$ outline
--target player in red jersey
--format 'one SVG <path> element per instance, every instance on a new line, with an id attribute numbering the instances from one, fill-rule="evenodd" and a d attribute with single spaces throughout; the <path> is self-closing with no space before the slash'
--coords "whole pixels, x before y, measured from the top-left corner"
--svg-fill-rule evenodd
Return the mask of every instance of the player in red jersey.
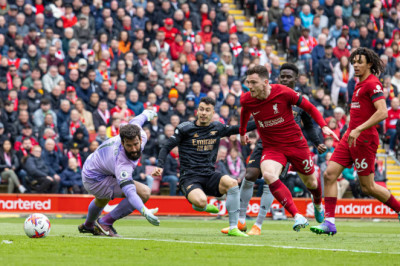
<path id="1" fill-rule="evenodd" d="M 385 99 L 383 94 L 382 85 L 376 75 L 384 71 L 384 66 L 378 55 L 371 50 L 363 47 L 356 50 L 352 53 L 349 59 L 354 68 L 355 76 L 359 77 L 360 82 L 356 85 L 352 99 L 350 111 L 350 122 L 349 127 L 333 154 L 329 162 L 324 178 L 325 205 L 326 209 L 325 220 L 323 224 L 310 228 L 312 232 L 319 234 L 324 234 L 333 235 L 337 232 L 335 224 L 335 211 L 337 199 L 337 180 L 343 170 L 355 164 L 359 178 L 361 187 L 363 192 L 374 197 L 388 206 L 393 209 L 396 213 L 400 213 L 400 204 L 386 188 L 378 185 L 374 182 L 374 166 L 376 154 L 379 143 L 379 137 L 375 125 L 387 118 L 387 109 Z"/>
<path id="2" fill-rule="evenodd" d="M 308 225 L 307 219 L 300 214 L 294 203 L 290 192 L 286 186 L 280 181 L 279 176 L 284 166 L 289 161 L 297 172 L 313 196 L 313 200 L 316 211 L 323 213 L 321 186 L 319 179 L 314 176 L 314 167 L 309 149 L 306 141 L 299 126 L 295 122 L 292 110 L 292 105 L 297 105 L 312 116 L 321 128 L 325 135 L 333 135 L 337 140 L 337 136 L 327 127 L 323 118 L 317 109 L 306 99 L 286 86 L 276 84 L 270 85 L 268 80 L 269 72 L 264 66 L 257 66 L 247 70 L 247 85 L 251 91 L 242 95 L 240 100 L 242 108 L 240 133 L 241 137 L 241 142 L 244 146 L 248 140 L 246 134 L 246 128 L 241 125 L 246 125 L 252 114 L 253 116 L 262 140 L 263 150 L 261 161 L 261 171 L 264 179 L 274 196 L 295 219 L 294 230 L 298 231 Z"/>

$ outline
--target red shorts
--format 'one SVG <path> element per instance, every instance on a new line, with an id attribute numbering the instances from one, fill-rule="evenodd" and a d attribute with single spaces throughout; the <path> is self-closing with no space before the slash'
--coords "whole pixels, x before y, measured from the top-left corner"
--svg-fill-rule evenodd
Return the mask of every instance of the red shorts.
<path id="1" fill-rule="evenodd" d="M 378 144 L 373 140 L 368 140 L 368 142 L 360 141 L 357 140 L 357 146 L 352 145 L 351 149 L 348 143 L 347 138 L 343 137 L 338 145 L 334 151 L 332 156 L 330 160 L 335 162 L 347 168 L 351 167 L 354 163 L 357 170 L 358 176 L 367 176 L 370 174 L 375 172 L 375 161 Z"/>
<path id="2" fill-rule="evenodd" d="M 272 147 L 264 148 L 263 151 L 261 160 L 260 164 L 265 160 L 272 160 L 277 162 L 285 166 L 288 160 L 291 163 L 293 171 L 299 172 L 304 175 L 310 175 L 314 173 L 314 163 L 312 159 L 311 153 L 308 147 L 303 145 L 299 145 L 299 147 L 279 147 L 281 148 Z"/>

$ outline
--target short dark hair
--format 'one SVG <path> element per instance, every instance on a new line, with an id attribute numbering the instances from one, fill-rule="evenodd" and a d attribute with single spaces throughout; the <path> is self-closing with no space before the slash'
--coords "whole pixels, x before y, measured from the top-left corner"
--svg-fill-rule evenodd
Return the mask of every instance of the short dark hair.
<path id="1" fill-rule="evenodd" d="M 256 66 L 251 68 L 246 71 L 246 76 L 248 76 L 254 74 L 258 74 L 260 78 L 268 79 L 269 77 L 269 72 L 267 68 L 264 66 L 258 65 Z"/>
<path id="2" fill-rule="evenodd" d="M 332 49 L 332 46 L 330 45 L 325 45 L 324 49 Z"/>
<path id="3" fill-rule="evenodd" d="M 299 71 L 297 66 L 295 64 L 291 63 L 285 63 L 281 66 L 280 71 L 281 73 L 281 71 L 286 69 L 288 70 L 292 70 L 297 76 L 299 72 Z"/>
<path id="4" fill-rule="evenodd" d="M 50 105 L 51 103 L 50 99 L 46 98 L 43 98 L 40 103 L 40 105 Z"/>
<path id="5" fill-rule="evenodd" d="M 121 127 L 120 130 L 120 134 L 121 142 L 124 143 L 126 139 L 127 140 L 134 140 L 137 136 L 140 140 L 141 138 L 141 131 L 139 126 L 131 124 L 127 124 L 127 125 Z"/>
<path id="6" fill-rule="evenodd" d="M 352 52 L 349 58 L 349 62 L 352 64 L 356 63 L 355 62 L 355 56 L 358 55 L 361 57 L 363 55 L 365 56 L 367 63 L 372 63 L 370 70 L 373 75 L 379 75 L 379 74 L 384 72 L 385 68 L 382 61 L 378 55 L 372 50 L 364 47 L 361 47 L 356 49 L 356 50 Z"/>
<path id="7" fill-rule="evenodd" d="M 204 103 L 208 105 L 210 104 L 215 107 L 216 103 L 215 100 L 210 97 L 206 96 L 208 97 L 205 97 L 201 98 L 200 103 Z"/>

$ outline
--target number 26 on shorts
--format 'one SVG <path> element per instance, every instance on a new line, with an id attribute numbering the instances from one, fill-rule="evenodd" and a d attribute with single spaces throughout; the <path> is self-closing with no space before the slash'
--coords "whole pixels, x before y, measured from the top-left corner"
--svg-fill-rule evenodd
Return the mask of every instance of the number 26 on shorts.
<path id="1" fill-rule="evenodd" d="M 368 165 L 365 161 L 366 160 L 365 158 L 360 161 L 362 162 L 357 161 L 360 159 L 357 159 L 359 158 L 355 159 L 355 163 L 354 161 L 356 169 L 367 169 Z"/>
<path id="2" fill-rule="evenodd" d="M 314 163 L 313 162 L 312 158 L 310 156 L 309 160 L 305 160 L 301 163 L 305 165 L 304 168 L 305 172 L 309 172 L 312 168 Z"/>

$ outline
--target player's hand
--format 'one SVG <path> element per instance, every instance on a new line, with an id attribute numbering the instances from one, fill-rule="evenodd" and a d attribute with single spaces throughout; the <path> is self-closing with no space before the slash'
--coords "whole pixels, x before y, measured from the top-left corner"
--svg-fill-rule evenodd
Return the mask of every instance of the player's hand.
<path id="1" fill-rule="evenodd" d="M 155 116 L 156 118 L 157 114 L 156 112 L 152 110 L 147 109 L 143 111 L 143 114 L 147 116 L 148 120 L 149 121 L 153 120 Z"/>
<path id="2" fill-rule="evenodd" d="M 323 144 L 319 144 L 317 148 L 319 154 L 322 154 L 327 151 L 327 147 Z"/>
<path id="3" fill-rule="evenodd" d="M 156 167 L 153 171 L 151 175 L 154 176 L 162 176 L 163 170 L 162 168 Z"/>
<path id="4" fill-rule="evenodd" d="M 322 131 L 325 135 L 332 136 L 338 141 L 339 141 L 339 139 L 337 135 L 327 126 L 324 126 L 322 129 Z"/>
<path id="5" fill-rule="evenodd" d="M 349 135 L 348 140 L 349 147 L 352 147 L 353 142 L 354 143 L 354 147 L 356 147 L 356 140 L 359 136 L 361 134 L 361 130 L 360 132 L 357 128 L 351 131 Z"/>
<path id="6" fill-rule="evenodd" d="M 250 141 L 249 142 L 249 137 L 246 135 L 242 136 L 240 136 L 240 139 L 241 145 L 247 145 Z"/>

